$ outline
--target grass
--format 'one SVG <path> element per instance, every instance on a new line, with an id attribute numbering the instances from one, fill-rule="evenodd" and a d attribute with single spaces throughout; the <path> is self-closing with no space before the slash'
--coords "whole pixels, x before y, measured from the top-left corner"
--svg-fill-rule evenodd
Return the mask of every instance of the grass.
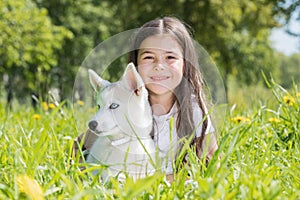
<path id="1" fill-rule="evenodd" d="M 14 111 L 6 111 L 1 102 L 0 109 L 0 199 L 184 199 L 300 199 L 300 94 L 296 86 L 290 93 L 274 83 L 269 83 L 270 90 L 275 100 L 271 103 L 254 107 L 248 110 L 240 110 L 236 107 L 232 107 L 225 120 L 225 124 L 218 135 L 220 148 L 213 159 L 206 168 L 203 160 L 197 158 L 192 150 L 188 148 L 189 158 L 189 165 L 184 165 L 175 175 L 174 183 L 168 183 L 165 179 L 163 173 L 158 173 L 135 182 L 128 177 L 123 184 L 114 179 L 107 183 L 101 183 L 98 177 L 91 175 L 92 168 L 78 162 L 79 158 L 72 155 L 72 147 L 74 138 L 79 134 L 71 110 L 65 106 L 46 108 L 42 106 L 37 109 L 21 106 L 14 107 Z M 82 114 L 89 114 L 83 109 Z M 80 169 L 87 166 L 86 170 Z"/>

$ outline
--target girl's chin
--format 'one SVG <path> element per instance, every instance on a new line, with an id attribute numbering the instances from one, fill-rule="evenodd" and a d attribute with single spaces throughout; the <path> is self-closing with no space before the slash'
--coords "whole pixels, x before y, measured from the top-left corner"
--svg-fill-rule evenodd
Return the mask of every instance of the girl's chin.
<path id="1" fill-rule="evenodd" d="M 167 88 L 166 86 L 158 85 L 149 84 L 148 86 L 147 84 L 147 89 L 148 89 L 151 96 L 151 94 L 158 95 L 163 95 L 169 93 L 173 93 L 172 90 L 172 88 Z"/>

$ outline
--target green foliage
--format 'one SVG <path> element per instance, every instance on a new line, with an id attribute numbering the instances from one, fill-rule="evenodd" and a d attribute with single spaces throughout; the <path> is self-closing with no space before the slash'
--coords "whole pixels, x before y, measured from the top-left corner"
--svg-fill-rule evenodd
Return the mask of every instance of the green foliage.
<path id="1" fill-rule="evenodd" d="M 219 68 L 223 76 L 226 89 L 229 82 L 229 76 L 234 76 L 240 84 L 255 84 L 263 80 L 259 74 L 263 71 L 272 73 L 273 77 L 279 77 L 279 59 L 270 46 L 269 37 L 271 28 L 280 26 L 280 22 L 283 18 L 288 22 L 292 13 L 299 9 L 299 2 L 284 3 L 280 0 L 257 0 L 253 1 L 241 0 L 208 0 L 202 1 L 180 0 L 173 1 L 167 0 L 159 2 L 155 1 L 146 2 L 139 0 L 124 0 L 120 1 L 112 0 L 97 1 L 91 0 L 80 1 L 68 0 L 36 0 L 14 1 L 2 0 L 0 4 L 0 26 L 1 30 L 0 41 L 1 48 L 0 53 L 0 75 L 6 74 L 16 77 L 8 85 L 22 97 L 24 92 L 29 92 L 24 87 L 29 90 L 38 89 L 40 93 L 47 94 L 49 87 L 59 88 L 62 99 L 70 98 L 75 77 L 79 68 L 93 48 L 106 39 L 116 34 L 133 28 L 137 28 L 149 20 L 168 15 L 177 17 L 190 25 L 194 37 L 208 52 Z M 126 59 L 122 59 L 113 62 L 106 75 L 114 80 L 120 76 L 120 63 Z M 290 82 L 286 81 L 283 86 L 291 86 Z M 283 71 L 289 75 L 293 72 Z M 84 99 L 81 94 L 79 99 Z"/>
<path id="2" fill-rule="evenodd" d="M 233 0 L 227 1 L 215 0 L 217 1 L 204 1 L 200 2 L 194 1 L 186 1 L 185 5 L 192 11 L 185 13 L 185 19 L 195 31 L 195 37 L 198 42 L 205 47 L 216 62 L 222 73 L 227 87 L 228 75 L 234 75 L 240 83 L 252 84 L 258 81 L 262 81 L 261 76 L 257 76 L 261 70 L 273 71 L 276 67 L 276 60 L 274 60 L 273 52 L 268 41 L 269 32 L 270 28 L 276 26 L 276 22 L 272 10 L 276 4 L 275 2 L 265 1 L 237 1 Z"/>
<path id="3" fill-rule="evenodd" d="M 299 86 L 300 80 L 300 54 L 294 54 L 289 56 L 285 56 L 281 54 L 277 55 L 280 57 L 280 77 L 281 85 L 286 88 L 292 88 L 294 83 L 298 84 Z"/>
<path id="4" fill-rule="evenodd" d="M 72 34 L 62 27 L 54 26 L 48 16 L 48 13 L 46 9 L 38 9 L 35 4 L 29 0 L 23 1 L 9 1 L 5 0 L 0 2 L 0 8 L 1 12 L 0 17 L 0 27 L 1 31 L 0 40 L 0 67 L 1 65 L 0 75 L 7 74 L 9 77 L 9 87 L 12 87 L 18 95 L 23 96 L 29 91 L 35 91 L 40 92 L 39 89 L 44 89 L 49 80 L 48 79 L 47 75 L 52 67 L 57 65 L 57 56 L 56 51 L 61 49 L 64 38 L 71 38 Z"/>
<path id="5" fill-rule="evenodd" d="M 52 86 L 59 88 L 63 99 L 70 97 L 76 74 L 84 60 L 92 50 L 94 48 L 102 41 L 106 38 L 113 35 L 111 32 L 116 27 L 112 8 L 108 7 L 107 3 L 104 1 L 99 2 L 91 0 L 84 1 L 64 0 L 63 1 L 59 0 L 50 1 L 46 0 L 33 0 L 42 8 L 46 8 L 53 23 L 56 25 L 62 26 L 70 30 L 75 37 L 66 39 L 62 47 L 63 50 L 58 53 L 57 65 L 52 70 L 53 79 Z M 83 100 L 83 97 L 79 98 Z"/>
<path id="6" fill-rule="evenodd" d="M 79 157 L 72 156 L 73 139 L 78 135 L 72 114 L 72 111 L 62 105 L 56 106 L 43 102 L 36 110 L 22 106 L 18 107 L 15 112 L 6 112 L 4 108 L 0 103 L 0 144 L 2 148 L 0 155 L 0 199 L 24 199 L 28 197 L 34 199 L 172 199 L 300 199 L 300 170 L 299 166 L 300 158 L 300 94 L 296 86 L 289 92 L 272 81 L 267 83 L 276 100 L 267 104 L 253 107 L 249 110 L 233 108 L 225 119 L 226 123 L 219 132 L 219 149 L 209 164 L 205 166 L 205 160 L 198 159 L 193 149 L 185 148 L 188 155 L 188 164 L 182 166 L 180 170 L 174 175 L 174 182 L 170 183 L 165 180 L 163 173 L 158 173 L 140 180 L 134 181 L 128 177 L 123 183 L 113 178 L 109 183 L 102 183 L 98 176 L 94 176 L 90 173 L 96 166 L 79 163 Z M 84 115 L 88 114 L 85 108 L 79 111 Z"/>

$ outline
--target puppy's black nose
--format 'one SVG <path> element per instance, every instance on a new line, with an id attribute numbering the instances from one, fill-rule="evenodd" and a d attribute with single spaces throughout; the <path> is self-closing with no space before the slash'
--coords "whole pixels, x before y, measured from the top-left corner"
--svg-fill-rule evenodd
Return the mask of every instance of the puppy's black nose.
<path id="1" fill-rule="evenodd" d="M 91 120 L 93 121 L 90 121 L 88 125 L 91 130 L 95 131 L 95 130 L 98 125 L 97 121 Z"/>

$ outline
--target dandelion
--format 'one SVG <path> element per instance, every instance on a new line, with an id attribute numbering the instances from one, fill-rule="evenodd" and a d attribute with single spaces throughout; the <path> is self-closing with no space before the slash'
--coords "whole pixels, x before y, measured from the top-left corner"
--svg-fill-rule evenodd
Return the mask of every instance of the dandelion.
<path id="1" fill-rule="evenodd" d="M 296 97 L 300 97 L 300 93 L 298 93 L 297 92 Z"/>
<path id="2" fill-rule="evenodd" d="M 46 110 L 47 111 L 48 110 L 48 106 L 47 102 L 42 102 L 41 104 L 45 111 Z"/>
<path id="3" fill-rule="evenodd" d="M 293 97 L 289 96 L 284 96 L 283 101 L 290 106 L 293 106 L 295 103 L 295 99 Z"/>
<path id="4" fill-rule="evenodd" d="M 78 100 L 77 103 L 79 106 L 83 106 L 84 105 L 84 101 L 80 100 Z"/>
<path id="5" fill-rule="evenodd" d="M 239 123 L 248 122 L 251 120 L 249 118 L 242 116 L 238 116 L 233 118 L 232 117 L 232 121 L 236 123 Z"/>
<path id="6" fill-rule="evenodd" d="M 10 128 L 9 131 L 11 133 L 15 132 L 17 130 L 14 128 Z"/>
<path id="7" fill-rule="evenodd" d="M 20 192 L 24 193 L 33 200 L 44 200 L 43 191 L 41 187 L 37 182 L 37 181 L 25 175 L 21 175 L 17 177 L 17 184 Z"/>
<path id="8" fill-rule="evenodd" d="M 271 123 L 279 123 L 280 121 L 281 120 L 275 117 L 272 118 L 270 118 L 267 120 Z"/>
<path id="9" fill-rule="evenodd" d="M 42 117 L 38 114 L 34 114 L 33 117 L 33 119 L 38 120 L 42 119 L 40 118 Z"/>
<path id="10" fill-rule="evenodd" d="M 55 104 L 51 103 L 48 104 L 50 105 L 48 105 L 50 109 L 54 109 L 55 108 Z"/>

